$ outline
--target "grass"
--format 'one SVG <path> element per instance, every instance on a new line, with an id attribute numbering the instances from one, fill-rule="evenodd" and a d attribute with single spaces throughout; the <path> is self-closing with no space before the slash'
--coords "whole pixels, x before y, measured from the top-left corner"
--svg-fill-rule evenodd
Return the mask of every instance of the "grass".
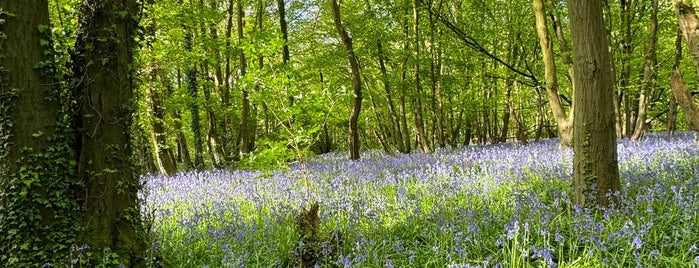
<path id="1" fill-rule="evenodd" d="M 365 152 L 361 161 L 347 161 L 345 155 L 331 154 L 308 160 L 307 184 L 300 166 L 292 166 L 290 170 L 267 173 L 252 171 L 214 171 L 181 173 L 171 177 L 145 176 L 144 209 L 153 221 L 154 247 L 170 267 L 299 267 L 296 258 L 303 247 L 296 225 L 296 217 L 302 209 L 312 202 L 319 202 L 321 220 L 319 250 L 319 267 L 699 267 L 699 257 L 699 145 L 694 134 L 682 133 L 671 137 L 653 133 L 640 142 L 620 141 L 618 146 L 623 205 L 597 214 L 571 205 L 572 150 L 558 149 L 557 140 L 545 140 L 524 145 L 512 143 L 444 149 L 432 154 L 385 156 L 376 151 Z M 341 234 L 341 248 L 330 247 L 326 242 L 333 232 Z"/>

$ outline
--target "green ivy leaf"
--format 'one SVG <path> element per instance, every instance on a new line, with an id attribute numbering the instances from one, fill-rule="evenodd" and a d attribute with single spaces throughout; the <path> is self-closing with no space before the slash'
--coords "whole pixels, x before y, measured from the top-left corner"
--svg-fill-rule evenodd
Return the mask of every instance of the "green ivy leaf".
<path id="1" fill-rule="evenodd" d="M 36 138 L 40 137 L 45 133 L 41 131 L 39 131 L 34 133 L 33 132 L 32 137 Z"/>
<path id="2" fill-rule="evenodd" d="M 44 24 L 40 24 L 38 25 L 37 26 L 37 27 L 40 33 L 42 33 L 46 32 L 49 28 L 49 26 Z"/>

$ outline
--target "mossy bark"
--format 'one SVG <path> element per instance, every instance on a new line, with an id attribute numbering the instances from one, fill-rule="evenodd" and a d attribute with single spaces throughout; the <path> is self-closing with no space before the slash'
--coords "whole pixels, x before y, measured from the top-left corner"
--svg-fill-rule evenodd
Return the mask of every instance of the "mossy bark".
<path id="1" fill-rule="evenodd" d="M 74 55 L 74 73 L 76 77 L 76 94 L 78 101 L 81 127 L 79 131 L 78 174 L 84 184 L 84 195 L 82 199 L 84 229 L 79 241 L 89 245 L 94 254 L 95 261 L 101 261 L 103 252 L 107 249 L 118 255 L 118 262 L 128 267 L 138 267 L 144 265 L 146 246 L 137 199 L 139 187 L 138 177 L 132 159 L 132 142 L 130 134 L 132 127 L 132 116 L 134 108 L 133 56 L 132 52 L 140 5 L 134 0 L 115 1 L 107 0 L 83 0 L 81 8 Z"/>

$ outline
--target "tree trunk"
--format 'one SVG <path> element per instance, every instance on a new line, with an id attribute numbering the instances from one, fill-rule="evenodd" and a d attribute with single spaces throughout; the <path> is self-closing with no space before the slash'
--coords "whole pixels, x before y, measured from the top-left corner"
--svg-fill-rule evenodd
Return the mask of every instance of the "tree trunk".
<path id="1" fill-rule="evenodd" d="M 558 86 L 555 62 L 554 58 L 553 47 L 547 26 L 544 7 L 543 0 L 533 0 L 533 7 L 536 19 L 536 23 L 537 33 L 542 51 L 544 61 L 546 84 L 546 90 L 551 108 L 553 114 L 559 129 L 560 142 L 561 146 L 571 146 L 573 137 L 572 128 L 573 122 L 570 122 L 563 107 L 558 91 Z"/>
<path id="2" fill-rule="evenodd" d="M 225 161 L 229 164 L 237 157 L 236 138 L 234 134 L 235 132 L 233 127 L 234 123 L 231 119 L 231 114 L 226 112 L 223 116 L 220 127 L 222 142 L 221 150 Z M 223 53 L 225 62 L 224 73 L 224 80 L 223 87 L 221 90 L 221 102 L 225 112 L 231 105 L 231 78 L 232 74 L 231 67 L 231 53 Z M 229 0 L 227 8 L 227 15 L 225 39 L 225 51 L 231 51 L 231 44 L 232 34 L 234 5 L 235 1 Z"/>
<path id="3" fill-rule="evenodd" d="M 621 66 L 618 91 L 622 93 L 623 120 L 622 125 L 623 135 L 627 137 L 631 137 L 636 120 L 636 116 L 634 106 L 636 102 L 635 97 L 630 91 L 631 67 L 631 61 L 633 50 L 633 44 L 632 27 L 633 17 L 632 0 L 620 0 L 621 9 L 620 16 L 622 36 L 621 45 Z"/>
<path id="4" fill-rule="evenodd" d="M 697 17 L 696 12 L 691 2 L 686 2 L 678 0 L 673 0 L 675 13 L 677 15 L 680 27 L 688 48 L 693 63 L 695 67 L 695 71 L 699 74 L 699 20 Z M 681 57 L 681 43 L 676 41 L 676 55 L 674 72 L 670 78 L 670 87 L 677 102 L 684 113 L 692 130 L 699 131 L 699 110 L 691 95 L 690 95 L 687 87 L 683 80 L 679 66 L 679 60 Z"/>
<path id="5" fill-rule="evenodd" d="M 82 129 L 80 136 L 81 146 L 78 153 L 78 175 L 84 182 L 85 191 L 82 200 L 84 216 L 82 223 L 84 230 L 79 244 L 88 244 L 93 254 L 93 261 L 100 261 L 107 248 L 117 254 L 121 263 L 126 267 L 145 267 L 145 254 L 147 247 L 138 204 L 139 178 L 131 159 L 133 148 L 130 134 L 133 126 L 132 117 L 134 104 L 133 59 L 132 50 L 135 46 L 134 38 L 137 32 L 140 6 L 135 0 L 116 1 L 98 0 L 84 0 L 82 4 L 74 56 L 74 74 L 79 75 L 82 82 L 77 85 Z"/>
<path id="6" fill-rule="evenodd" d="M 409 57 L 406 52 L 406 55 L 403 59 L 402 65 L 401 80 L 401 94 L 399 98 L 399 108 L 401 127 L 401 131 L 403 134 L 402 138 L 405 150 L 404 153 L 409 154 L 411 151 L 411 142 L 410 133 L 407 122 L 406 100 L 405 100 L 407 93 L 407 77 L 408 63 Z M 410 42 L 408 41 L 409 37 L 408 10 L 409 9 L 405 8 L 403 18 L 403 39 L 404 45 L 403 47 L 404 51 L 409 51 Z"/>
<path id="7" fill-rule="evenodd" d="M 420 56 L 419 21 L 419 0 L 413 0 L 413 9 L 414 29 L 415 61 L 414 65 L 415 71 L 415 90 L 412 102 L 414 110 L 414 117 L 416 128 L 418 142 L 423 152 L 432 152 L 426 135 L 422 113 L 422 88 L 420 82 L 420 66 L 419 62 Z"/>
<path id="8" fill-rule="evenodd" d="M 651 22 L 648 45 L 646 52 L 646 56 L 643 67 L 641 86 L 639 94 L 638 109 L 635 126 L 631 139 L 638 140 L 642 138 L 646 130 L 647 106 L 646 96 L 651 95 L 649 91 L 653 88 L 655 77 L 656 48 L 657 36 L 657 26 L 658 0 L 653 0 L 652 5 Z"/>
<path id="9" fill-rule="evenodd" d="M 282 49 L 282 55 L 283 65 L 286 66 L 290 59 L 288 32 L 288 24 L 286 18 L 286 9 L 284 0 L 277 0 L 277 4 L 279 13 L 279 22 L 280 28 L 284 42 Z M 294 97 L 290 90 L 290 87 L 287 87 L 286 93 L 287 93 L 290 108 L 294 106 Z M 287 79 L 291 79 L 290 78 L 287 74 Z"/>
<path id="10" fill-rule="evenodd" d="M 172 175 L 177 172 L 175 161 L 171 156 L 167 143 L 164 121 L 165 119 L 165 111 L 160 99 L 162 98 L 160 90 L 152 87 L 147 90 L 153 117 L 150 120 L 152 129 L 151 136 L 151 143 L 153 144 L 155 160 L 158 170 L 162 174 L 166 176 Z M 158 81 L 157 69 L 153 71 L 157 73 L 152 74 L 152 81 Z"/>
<path id="11" fill-rule="evenodd" d="M 248 89 L 243 85 L 241 88 L 242 105 L 241 110 L 241 120 L 238 132 L 237 142 L 239 154 L 241 158 L 248 154 L 250 152 L 249 143 L 250 131 L 249 127 L 251 108 Z M 237 5 L 237 31 L 239 44 L 242 45 L 244 34 L 244 28 L 245 26 L 244 21 L 245 13 L 243 9 L 243 0 L 238 0 Z M 243 78 L 247 73 L 247 60 L 243 49 L 239 47 L 240 73 L 240 78 Z"/>
<path id="12" fill-rule="evenodd" d="M 393 94 L 392 92 L 387 70 L 385 64 L 385 58 L 384 54 L 381 40 L 377 40 L 377 45 L 380 69 L 381 71 L 384 88 L 386 95 L 386 99 L 388 110 L 390 116 L 389 118 L 392 128 L 393 132 L 393 136 L 399 152 L 403 153 L 407 153 L 403 141 L 403 136 L 400 123 L 398 114 L 396 111 L 393 99 Z"/>
<path id="13" fill-rule="evenodd" d="M 0 262 L 5 267 L 40 267 L 46 263 L 65 261 L 78 231 L 79 206 L 75 201 L 76 193 L 80 186 L 75 177 L 75 167 L 72 163 L 74 156 L 71 150 L 71 133 L 68 127 L 68 121 L 62 119 L 67 101 L 60 98 L 64 93 L 57 85 L 55 63 L 48 51 L 53 51 L 50 28 L 48 2 L 43 0 L 0 0 L 0 68 Z"/>
<path id="14" fill-rule="evenodd" d="M 618 193 L 620 189 L 613 105 L 613 91 L 612 84 L 614 79 L 611 75 L 611 63 L 605 31 L 601 0 L 567 0 L 568 4 L 572 36 L 575 74 L 575 89 L 574 99 L 576 103 L 575 107 L 574 136 L 574 177 L 573 188 L 575 205 L 596 207 L 595 206 L 607 207 L 618 204 Z"/>
<path id="15" fill-rule="evenodd" d="M 682 110 L 692 130 L 699 131 L 699 108 L 698 108 L 689 92 L 688 88 L 683 79 L 680 67 L 682 56 L 682 45 L 680 32 L 678 35 L 675 44 L 675 49 L 676 49 L 673 67 L 674 71 L 669 78 L 670 88 L 672 92 L 672 95 Z"/>
<path id="16" fill-rule="evenodd" d="M 190 127 L 192 131 L 194 144 L 194 165 L 196 169 L 201 169 L 204 167 L 203 154 L 203 146 L 201 125 L 201 121 L 199 112 L 198 95 L 198 74 L 195 61 L 191 59 L 193 50 L 194 31 L 191 26 L 184 26 L 186 32 L 184 42 L 184 48 L 188 53 L 188 58 L 185 68 L 185 78 L 187 86 L 187 91 L 189 99 L 188 104 L 191 117 Z"/>
<path id="17" fill-rule="evenodd" d="M 695 8 L 693 6 L 691 1 L 673 0 L 675 13 L 678 18 L 679 25 L 685 40 L 693 63 L 695 67 L 695 71 L 699 74 L 699 19 L 696 14 Z M 682 103 L 678 97 L 678 102 Z"/>
<path id="18" fill-rule="evenodd" d="M 670 98 L 667 117 L 667 132 L 670 136 L 674 135 L 676 128 L 677 103 L 677 102 L 673 95 L 671 94 L 670 93 L 669 100 Z"/>
<path id="19" fill-rule="evenodd" d="M 360 157 L 359 153 L 360 149 L 358 127 L 358 121 L 361 110 L 362 96 L 362 91 L 361 76 L 359 68 L 359 64 L 354 51 L 352 41 L 342 24 L 339 7 L 336 0 L 330 0 L 331 9 L 332 9 L 335 27 L 338 32 L 345 47 L 350 65 L 352 76 L 353 91 L 354 95 L 352 108 L 350 112 L 348 133 L 350 158 L 352 160 L 358 160 Z"/>

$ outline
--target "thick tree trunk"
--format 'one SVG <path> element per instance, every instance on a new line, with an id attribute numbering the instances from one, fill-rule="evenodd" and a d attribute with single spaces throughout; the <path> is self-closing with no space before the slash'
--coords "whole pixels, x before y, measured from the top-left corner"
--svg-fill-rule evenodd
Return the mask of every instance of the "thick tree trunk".
<path id="1" fill-rule="evenodd" d="M 606 207 L 618 204 L 618 193 L 620 189 L 613 105 L 613 91 L 612 84 L 614 79 L 611 74 L 611 64 L 605 32 L 601 0 L 568 0 L 573 48 L 575 75 L 575 91 L 574 152 L 574 180 L 573 184 L 574 202 L 578 206 Z"/>
<path id="2" fill-rule="evenodd" d="M 336 0 L 330 0 L 331 9 L 332 9 L 335 27 L 338 32 L 345 47 L 350 65 L 352 76 L 352 83 L 354 96 L 353 101 L 352 108 L 350 112 L 348 134 L 350 158 L 352 160 L 356 160 L 360 158 L 359 151 L 360 149 L 358 127 L 358 121 L 361 110 L 362 96 L 362 91 L 361 76 L 358 61 L 354 51 L 352 41 L 342 24 L 339 6 Z"/>
<path id="3" fill-rule="evenodd" d="M 0 262 L 3 267 L 39 267 L 44 264 L 65 261 L 78 231 L 79 206 L 74 199 L 79 186 L 75 176 L 70 140 L 72 135 L 69 130 L 67 121 L 62 119 L 65 102 L 59 98 L 62 94 L 55 80 L 55 63 L 51 55 L 43 51 L 53 51 L 52 43 L 41 44 L 51 38 L 48 3 L 44 0 L 0 0 L 0 70 Z"/>
<path id="4" fill-rule="evenodd" d="M 94 260 L 99 261 L 107 248 L 118 255 L 121 263 L 128 267 L 145 267 L 145 254 L 147 247 L 138 204 L 139 179 L 131 159 L 133 147 L 130 134 L 132 129 L 132 117 L 134 105 L 133 58 L 132 50 L 135 46 L 134 37 L 137 31 L 140 8 L 136 0 L 117 1 L 97 0 L 84 0 L 82 4 L 74 56 L 74 74 L 79 75 L 82 82 L 77 85 L 79 99 L 82 128 L 80 138 L 79 163 L 78 176 L 84 181 L 85 189 L 82 201 L 84 215 L 82 223 L 85 230 L 78 244 L 88 244 L 93 253 Z M 119 16 L 123 12 L 127 12 L 127 16 Z"/>
<path id="5" fill-rule="evenodd" d="M 656 50 L 657 34 L 657 28 L 658 24 L 657 20 L 658 6 L 658 0 L 653 0 L 652 4 L 651 23 L 647 50 L 646 51 L 646 55 L 642 71 L 642 77 L 641 86 L 639 94 L 638 107 L 638 111 L 634 130 L 631 139 L 638 140 L 642 138 L 647 127 L 646 123 L 648 102 L 646 99 L 648 95 L 652 95 L 650 92 L 654 85 L 655 75 Z"/>
<path id="6" fill-rule="evenodd" d="M 554 58 L 553 47 L 547 26 L 543 0 L 533 0 L 533 9 L 535 14 L 537 33 L 542 51 L 545 69 L 546 90 L 553 115 L 558 126 L 561 146 L 571 146 L 573 137 L 572 128 L 573 122 L 570 121 L 564 109 L 559 95 L 555 61 Z"/>

